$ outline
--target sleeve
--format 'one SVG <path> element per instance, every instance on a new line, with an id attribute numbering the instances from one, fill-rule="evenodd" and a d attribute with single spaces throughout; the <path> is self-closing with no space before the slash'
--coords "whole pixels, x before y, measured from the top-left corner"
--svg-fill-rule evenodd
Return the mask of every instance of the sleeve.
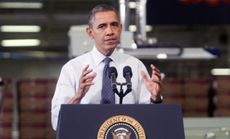
<path id="1" fill-rule="evenodd" d="M 62 69 L 59 77 L 57 83 L 54 95 L 52 99 L 51 105 L 51 120 L 53 129 L 56 130 L 57 126 L 58 118 L 59 113 L 61 104 L 65 104 L 75 95 L 76 91 L 76 87 L 78 83 L 75 79 L 77 79 L 73 69 L 70 65 L 64 65 Z"/>

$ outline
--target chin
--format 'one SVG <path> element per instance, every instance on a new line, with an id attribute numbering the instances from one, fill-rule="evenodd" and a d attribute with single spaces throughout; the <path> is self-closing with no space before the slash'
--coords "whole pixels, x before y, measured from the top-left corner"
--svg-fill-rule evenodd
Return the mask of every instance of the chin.
<path id="1" fill-rule="evenodd" d="M 116 48 L 118 44 L 106 44 L 106 48 L 111 49 L 115 49 Z"/>
<path id="2" fill-rule="evenodd" d="M 116 47 L 115 45 L 115 47 L 111 47 L 108 49 L 107 50 L 106 55 L 108 56 L 112 54 Z"/>

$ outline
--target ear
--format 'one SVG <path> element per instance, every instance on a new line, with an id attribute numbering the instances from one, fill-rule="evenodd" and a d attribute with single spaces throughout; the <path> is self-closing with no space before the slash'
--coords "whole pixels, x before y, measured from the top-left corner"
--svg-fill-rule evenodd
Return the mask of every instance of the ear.
<path id="1" fill-rule="evenodd" d="M 122 31 L 123 26 L 120 22 L 120 28 Z"/>
<path id="2" fill-rule="evenodd" d="M 92 29 L 89 27 L 87 27 L 86 30 L 86 32 L 91 39 L 93 39 Z"/>

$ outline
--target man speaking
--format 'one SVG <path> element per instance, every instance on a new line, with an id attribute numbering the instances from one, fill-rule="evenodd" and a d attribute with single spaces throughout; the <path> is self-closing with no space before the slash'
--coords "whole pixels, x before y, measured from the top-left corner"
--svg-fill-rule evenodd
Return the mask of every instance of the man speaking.
<path id="1" fill-rule="evenodd" d="M 116 83 L 121 84 L 127 82 L 127 78 L 123 76 L 123 71 L 124 67 L 129 66 L 132 71 L 132 77 L 127 77 L 131 79 L 124 88 L 125 89 L 132 84 L 132 89 L 123 99 L 122 104 L 142 104 L 159 103 L 163 100 L 160 94 L 161 81 L 160 72 L 156 67 L 151 64 L 152 74 L 150 78 L 145 66 L 139 59 L 129 55 L 117 52 L 116 48 L 120 41 L 120 37 L 122 28 L 118 15 L 118 12 L 112 7 L 108 5 L 98 5 L 93 8 L 89 15 L 88 26 L 86 30 L 89 37 L 94 40 L 94 46 L 92 50 L 67 62 L 62 68 L 56 87 L 55 93 L 52 100 L 52 127 L 56 130 L 59 112 L 61 104 L 119 104 L 120 98 L 113 90 L 112 87 L 111 78 L 109 78 L 109 68 L 114 66 L 117 71 Z"/>

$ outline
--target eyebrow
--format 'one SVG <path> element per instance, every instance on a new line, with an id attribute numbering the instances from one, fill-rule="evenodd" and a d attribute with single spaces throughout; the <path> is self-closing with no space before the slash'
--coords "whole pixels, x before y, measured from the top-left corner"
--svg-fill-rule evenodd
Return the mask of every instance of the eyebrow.
<path id="1" fill-rule="evenodd" d="M 118 21 L 114 21 L 108 24 L 116 24 L 118 25 L 120 23 Z M 100 24 L 99 24 L 96 26 L 107 25 L 107 23 L 102 23 Z"/>

